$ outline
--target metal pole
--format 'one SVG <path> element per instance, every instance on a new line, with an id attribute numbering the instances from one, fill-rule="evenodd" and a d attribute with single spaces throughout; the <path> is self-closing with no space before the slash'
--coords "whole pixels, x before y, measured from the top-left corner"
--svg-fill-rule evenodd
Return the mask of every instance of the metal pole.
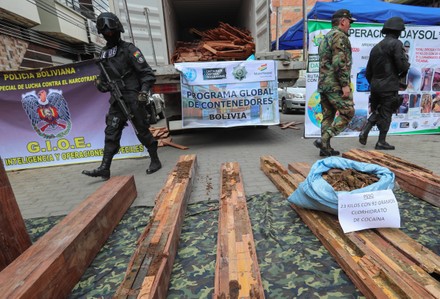
<path id="1" fill-rule="evenodd" d="M 306 0 L 303 0 L 303 23 L 304 21 L 303 28 L 303 61 L 307 61 L 308 57 L 307 58 L 308 53 L 307 46 L 308 48 L 307 41 L 308 37 L 307 18 L 307 13 L 306 4 Z"/>
<path id="2" fill-rule="evenodd" d="M 157 63 L 157 59 L 155 51 L 154 43 L 152 34 L 151 25 L 149 19 L 149 14 L 148 16 L 149 10 L 147 7 L 144 7 L 144 15 L 146 16 L 146 20 L 147 22 L 150 39 L 153 53 L 153 57 L 154 59 L 155 65 L 159 65 Z"/>
<path id="3" fill-rule="evenodd" d="M 279 22 L 279 6 L 277 6 L 276 9 L 276 50 L 279 50 L 279 28 L 280 30 L 279 25 L 280 25 Z"/>
<path id="4" fill-rule="evenodd" d="M 132 29 L 128 7 L 127 0 L 124 0 L 124 3 L 126 14 L 129 32 L 132 43 L 135 44 L 134 37 Z"/>

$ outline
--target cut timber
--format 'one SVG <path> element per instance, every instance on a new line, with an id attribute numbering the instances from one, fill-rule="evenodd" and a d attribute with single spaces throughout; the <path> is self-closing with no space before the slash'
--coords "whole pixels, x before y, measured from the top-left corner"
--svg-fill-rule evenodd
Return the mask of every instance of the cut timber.
<path id="1" fill-rule="evenodd" d="M 188 149 L 188 147 L 174 143 L 172 142 L 172 138 L 168 136 L 170 134 L 167 128 L 165 127 L 150 127 L 149 129 L 153 136 L 158 142 L 158 146 L 161 147 L 168 145 L 176 148 L 184 150 Z"/>
<path id="2" fill-rule="evenodd" d="M 298 125 L 303 123 L 301 122 L 284 122 L 286 123 L 281 123 L 279 126 L 282 128 L 280 129 L 285 129 L 289 128 L 297 130 L 301 129 L 299 127 L 295 127 Z"/>
<path id="3" fill-rule="evenodd" d="M 3 298 L 66 298 L 101 248 L 137 195 L 135 184 L 133 176 L 125 176 L 123 177 L 113 177 L 80 204 L 60 222 L 43 236 L 0 273 L 0 293 Z"/>
<path id="4" fill-rule="evenodd" d="M 217 247 L 217 254 L 214 291 L 213 298 L 265 298 L 257 258 L 251 224 L 248 213 L 242 178 L 240 174 L 239 163 L 222 163 L 221 170 L 222 177 L 221 184 L 220 209 L 219 218 L 219 227 Z"/>
<path id="5" fill-rule="evenodd" d="M 175 167 L 168 177 L 167 181 L 157 196 L 155 206 L 152 213 L 151 220 L 137 242 L 137 247 L 130 261 L 123 281 L 115 294 L 114 298 L 166 298 L 170 278 L 174 260 L 176 254 L 182 225 L 187 203 L 195 176 L 196 160 L 196 155 L 182 155 L 179 159 Z"/>
<path id="6" fill-rule="evenodd" d="M 162 142 L 164 145 L 168 145 L 176 148 L 184 150 L 188 149 L 188 147 L 182 145 L 176 144 L 167 139 L 163 139 Z"/>
<path id="7" fill-rule="evenodd" d="M 411 238 L 400 230 L 389 228 L 379 228 L 374 230 L 378 234 L 402 253 L 427 272 L 431 274 L 440 274 L 440 259 L 436 254 Z M 308 174 L 310 167 L 307 163 L 292 163 L 288 165 L 289 170 L 300 175 L 305 178 Z"/>
<path id="8" fill-rule="evenodd" d="M 230 60 L 246 60 L 251 54 L 255 52 L 255 46 L 250 31 L 236 28 L 225 23 L 220 22 L 219 27 L 201 32 L 194 28 L 190 29 L 190 32 L 197 35 L 203 39 L 199 42 L 182 42 L 178 41 L 176 44 L 176 48 L 171 58 L 171 62 L 207 61 Z"/>
<path id="9" fill-rule="evenodd" d="M 26 227 L 17 203 L 2 161 L 0 158 L 0 237 L 0 272 L 28 248 L 32 245 L 31 240 L 27 232 Z"/>
<path id="10" fill-rule="evenodd" d="M 395 173 L 396 179 L 402 189 L 425 201 L 440 208 L 440 176 L 435 174 L 429 170 L 394 156 L 378 151 L 369 151 L 358 149 L 353 149 L 343 154 L 343 157 L 350 159 L 367 163 L 373 163 L 388 168 Z"/>
<path id="11" fill-rule="evenodd" d="M 394 243 L 389 242 L 376 230 L 366 230 L 344 234 L 336 216 L 323 212 L 304 209 L 291 204 L 291 206 L 332 255 L 360 291 L 368 298 L 437 298 L 440 294 L 440 283 L 420 267 L 418 261 L 402 253 Z M 261 168 L 271 180 L 285 196 L 289 196 L 305 178 L 307 170 L 306 164 L 300 163 L 297 168 L 296 163 L 289 164 L 289 169 L 298 173 L 291 175 L 271 156 L 261 157 Z M 398 229 L 392 229 L 397 233 L 403 235 Z M 424 250 L 422 245 L 418 244 L 420 251 Z M 434 255 L 436 260 L 440 258 Z"/>

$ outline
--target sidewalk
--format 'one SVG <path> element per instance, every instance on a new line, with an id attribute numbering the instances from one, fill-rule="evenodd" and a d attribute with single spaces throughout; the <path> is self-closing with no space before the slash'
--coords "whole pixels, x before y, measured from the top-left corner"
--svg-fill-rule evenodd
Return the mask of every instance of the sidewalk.
<path id="1" fill-rule="evenodd" d="M 303 139 L 303 123 L 300 130 L 287 129 L 283 130 L 277 125 L 266 128 L 205 129 L 172 136 L 173 142 L 189 147 L 188 151 L 167 146 L 159 148 L 159 156 L 164 167 L 155 174 L 146 175 L 145 171 L 149 164 L 149 158 L 114 160 L 111 170 L 112 176 L 123 175 L 134 175 L 138 194 L 133 206 L 153 206 L 156 196 L 163 186 L 168 175 L 175 165 L 180 155 L 197 154 L 197 166 L 190 202 L 209 200 L 218 201 L 220 186 L 220 165 L 225 162 L 239 162 L 246 194 L 251 195 L 278 191 L 260 169 L 260 156 L 271 155 L 286 167 L 289 162 L 305 162 L 312 164 L 319 159 L 319 150 L 313 146 L 313 139 Z M 99 178 L 91 178 L 81 174 L 82 169 L 93 169 L 101 163 L 80 164 L 9 172 L 7 173 L 24 219 L 67 214 L 105 182 Z M 388 142 L 396 146 L 396 150 L 386 152 L 432 170 L 436 173 L 440 174 L 440 135 L 414 135 L 412 136 L 390 136 Z M 334 138 L 332 145 L 342 152 L 355 148 L 370 150 L 374 148 L 377 137 L 370 137 L 366 146 L 359 145 L 357 138 Z M 281 115 L 281 122 L 292 121 L 303 122 L 304 114 Z M 165 122 L 162 120 L 154 126 L 165 126 Z"/>

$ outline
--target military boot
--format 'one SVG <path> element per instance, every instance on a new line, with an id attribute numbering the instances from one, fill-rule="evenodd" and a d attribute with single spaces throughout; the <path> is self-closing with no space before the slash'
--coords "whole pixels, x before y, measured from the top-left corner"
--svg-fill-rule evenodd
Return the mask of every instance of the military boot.
<path id="1" fill-rule="evenodd" d="M 366 145 L 367 141 L 368 135 L 373 126 L 373 123 L 369 121 L 367 121 L 367 122 L 362 130 L 359 135 L 359 141 L 361 144 Z"/>
<path id="2" fill-rule="evenodd" d="M 329 146 L 329 147 L 327 152 L 325 152 L 321 150 L 320 149 L 320 154 L 318 155 L 323 156 L 329 156 L 328 154 L 330 153 L 330 156 L 338 156 L 340 155 L 340 152 L 331 147 L 330 143 Z"/>
<path id="3" fill-rule="evenodd" d="M 385 141 L 381 142 L 382 141 L 378 141 L 375 146 L 375 149 L 378 150 L 394 150 L 395 148 L 395 146 L 389 144 Z"/>
<path id="4" fill-rule="evenodd" d="M 313 142 L 314 146 L 320 149 L 320 156 L 328 156 L 326 157 L 332 156 L 332 149 L 330 148 L 329 141 L 322 138 L 318 138 Z"/>
<path id="5" fill-rule="evenodd" d="M 151 160 L 149 167 L 146 171 L 147 174 L 151 174 L 159 170 L 162 166 L 157 153 L 158 143 L 157 141 L 156 141 L 152 143 L 148 149 L 148 150 Z"/>
<path id="6" fill-rule="evenodd" d="M 375 146 L 375 149 L 380 150 L 394 150 L 395 148 L 395 146 L 391 145 L 386 142 L 386 138 L 387 132 L 380 132 L 379 137 L 379 139 Z"/>
<path id="7" fill-rule="evenodd" d="M 89 171 L 90 170 L 83 170 L 82 173 L 88 176 L 95 177 L 100 177 L 105 180 L 108 180 L 110 177 L 110 167 L 112 160 L 113 156 L 104 154 L 103 159 L 101 165 L 97 168 L 93 170 Z"/>
<path id="8" fill-rule="evenodd" d="M 324 157 L 335 156 L 339 156 L 340 154 L 340 152 L 331 148 L 330 147 L 329 151 L 323 152 L 325 151 L 320 150 L 319 156 Z"/>

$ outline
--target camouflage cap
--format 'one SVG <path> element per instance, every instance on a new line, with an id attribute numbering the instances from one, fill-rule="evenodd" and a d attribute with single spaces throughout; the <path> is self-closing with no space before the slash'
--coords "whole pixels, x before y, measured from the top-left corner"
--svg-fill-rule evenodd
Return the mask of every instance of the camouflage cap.
<path id="1" fill-rule="evenodd" d="M 346 18 L 350 20 L 351 23 L 357 20 L 358 19 L 353 18 L 349 10 L 345 9 L 341 9 L 339 10 L 338 10 L 333 14 L 332 19 L 342 18 Z"/>

